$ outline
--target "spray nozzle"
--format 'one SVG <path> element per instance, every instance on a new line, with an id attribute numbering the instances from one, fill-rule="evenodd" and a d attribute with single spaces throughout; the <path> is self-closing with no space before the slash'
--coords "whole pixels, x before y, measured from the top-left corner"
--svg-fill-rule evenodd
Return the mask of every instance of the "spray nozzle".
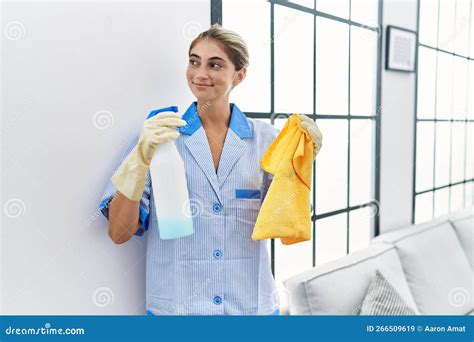
<path id="1" fill-rule="evenodd" d="M 177 113 L 178 111 L 178 107 L 176 106 L 170 106 L 165 108 L 154 110 L 148 115 L 147 119 L 149 119 L 153 117 L 159 113 L 162 112 L 171 111 Z"/>

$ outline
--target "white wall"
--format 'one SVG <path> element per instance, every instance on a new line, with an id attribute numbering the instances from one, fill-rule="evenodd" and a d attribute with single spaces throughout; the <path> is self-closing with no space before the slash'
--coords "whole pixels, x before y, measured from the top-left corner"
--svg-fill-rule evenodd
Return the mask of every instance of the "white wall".
<path id="1" fill-rule="evenodd" d="M 173 105 L 184 111 L 193 98 L 186 84 L 184 72 L 187 64 L 187 52 L 191 38 L 208 27 L 210 22 L 210 1 L 96 2 L 3 3 L 1 76 L 2 80 L 2 196 L 1 277 L 2 289 L 1 308 L 3 314 L 144 314 L 145 266 L 145 237 L 134 237 L 133 241 L 119 246 L 112 243 L 107 234 L 107 221 L 96 210 L 106 182 L 110 176 L 115 163 L 132 136 L 139 133 L 143 120 L 152 109 Z"/>
<path id="2" fill-rule="evenodd" d="M 415 73 L 407 73 L 385 70 L 385 31 L 387 25 L 393 25 L 415 31 L 417 30 L 417 0 L 383 0 L 383 26 L 384 30 L 383 39 L 381 97 L 381 159 L 380 172 L 381 176 L 380 183 L 380 234 L 395 229 L 411 224 L 412 208 L 413 162 L 414 132 L 415 106 Z"/>

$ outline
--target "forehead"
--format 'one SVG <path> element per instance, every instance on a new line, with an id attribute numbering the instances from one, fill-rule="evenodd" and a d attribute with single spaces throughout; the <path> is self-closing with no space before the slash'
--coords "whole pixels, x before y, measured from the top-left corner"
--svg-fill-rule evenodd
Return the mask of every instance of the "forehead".
<path id="1" fill-rule="evenodd" d="M 190 54 L 195 54 L 203 59 L 207 59 L 213 57 L 219 57 L 225 60 L 229 60 L 226 53 L 219 43 L 214 40 L 210 39 L 203 39 L 196 43 L 190 52 Z"/>

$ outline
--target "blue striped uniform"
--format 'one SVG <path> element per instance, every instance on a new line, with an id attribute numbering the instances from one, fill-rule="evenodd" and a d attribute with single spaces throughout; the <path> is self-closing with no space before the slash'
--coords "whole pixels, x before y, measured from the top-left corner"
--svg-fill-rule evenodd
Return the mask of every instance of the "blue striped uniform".
<path id="1" fill-rule="evenodd" d="M 230 104 L 231 118 L 216 174 L 208 141 L 197 111 L 197 103 L 193 102 L 182 117 L 187 124 L 179 128 L 181 135 L 174 141 L 184 163 L 193 218 L 194 233 L 189 236 L 172 240 L 160 240 L 152 193 L 153 189 L 148 172 L 144 193 L 140 203 L 140 227 L 136 234 L 141 236 L 147 231 L 146 286 L 146 314 L 157 315 L 263 315 L 278 314 L 280 302 L 271 270 L 269 252 L 269 240 L 252 241 L 251 235 L 262 202 L 271 183 L 272 176 L 260 168 L 260 161 L 268 147 L 280 131 L 268 123 L 247 118 L 235 104 Z M 110 180 L 100 203 L 101 212 L 108 218 L 108 206 L 116 191 Z M 122 161 L 139 140 L 137 136 L 123 155 Z"/>

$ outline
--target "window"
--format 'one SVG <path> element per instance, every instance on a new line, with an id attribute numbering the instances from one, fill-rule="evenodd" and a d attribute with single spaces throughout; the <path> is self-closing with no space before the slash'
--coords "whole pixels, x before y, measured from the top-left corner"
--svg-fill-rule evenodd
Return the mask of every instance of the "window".
<path id="1" fill-rule="evenodd" d="M 474 88 L 474 47 L 473 0 L 418 0 L 418 54 L 416 79 L 417 85 L 415 146 L 413 208 L 412 223 L 420 223 L 448 213 L 458 211 L 473 204 L 473 161 L 474 99 L 472 95 Z"/>
<path id="2" fill-rule="evenodd" d="M 303 113 L 316 120 L 324 136 L 324 145 L 316 160 L 313 176 L 311 202 L 313 206 L 312 240 L 285 247 L 278 238 L 271 241 L 272 269 L 277 280 L 283 280 L 312 267 L 343 256 L 353 251 L 367 246 L 371 238 L 378 234 L 379 164 L 379 104 L 380 54 L 381 34 L 379 26 L 381 14 L 380 2 L 376 0 L 355 1 L 345 0 L 300 0 L 296 1 L 232 0 L 212 1 L 212 23 L 219 22 L 226 28 L 234 30 L 243 36 L 249 47 L 250 64 L 246 80 L 233 92 L 232 101 L 237 103 L 247 116 L 268 122 L 281 129 L 291 113 Z"/>

